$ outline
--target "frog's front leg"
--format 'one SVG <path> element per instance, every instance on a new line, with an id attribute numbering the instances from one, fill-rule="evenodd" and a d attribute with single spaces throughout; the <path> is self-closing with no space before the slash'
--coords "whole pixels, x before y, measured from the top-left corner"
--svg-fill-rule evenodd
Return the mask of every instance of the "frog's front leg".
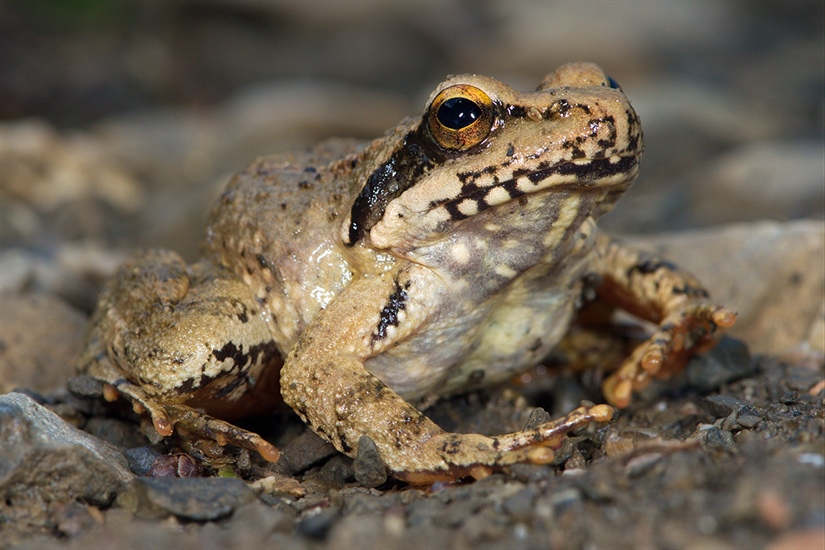
<path id="1" fill-rule="evenodd" d="M 259 303 L 245 284 L 232 273 L 203 261 L 188 267 L 176 253 L 155 249 L 129 261 L 109 283 L 102 293 L 86 339 L 84 350 L 77 362 L 77 371 L 104 383 L 103 396 L 112 402 L 121 394 L 131 401 L 136 412 L 149 414 L 159 435 L 168 436 L 178 429 L 223 444 L 232 444 L 255 450 L 270 461 L 278 460 L 279 450 L 258 436 L 225 421 L 269 409 L 277 402 L 278 369 L 281 361 Z"/>
<path id="2" fill-rule="evenodd" d="M 377 310 L 364 305 L 377 303 L 387 295 L 376 295 L 376 288 L 387 290 L 386 285 L 363 281 L 352 285 L 314 319 L 286 360 L 281 372 L 281 388 L 284 399 L 314 431 L 332 443 L 343 453 L 355 457 L 362 436 L 369 436 L 377 446 L 382 461 L 393 477 L 415 483 L 457 479 L 467 477 L 482 478 L 499 468 L 520 462 L 547 463 L 553 460 L 553 448 L 560 445 L 565 434 L 595 421 L 609 421 L 612 417 L 612 409 L 605 405 L 579 408 L 562 418 L 522 432 L 492 437 L 475 434 L 460 434 L 445 432 L 386 385 L 364 367 L 365 358 L 375 353 L 374 342 L 375 328 L 380 321 Z M 413 305 L 407 308 L 396 337 L 417 331 Z"/>
<path id="3" fill-rule="evenodd" d="M 729 309 L 715 304 L 709 299 L 707 291 L 691 276 L 660 257 L 623 246 L 601 234 L 597 244 L 599 266 L 602 282 L 597 291 L 600 299 L 644 319 L 658 324 L 658 328 L 645 342 L 638 346 L 620 368 L 604 381 L 603 390 L 608 401 L 621 408 L 629 404 L 633 392 L 645 389 L 654 378 L 664 378 L 682 370 L 690 356 L 712 347 L 720 336 L 721 330 L 735 324 L 736 313 Z"/>

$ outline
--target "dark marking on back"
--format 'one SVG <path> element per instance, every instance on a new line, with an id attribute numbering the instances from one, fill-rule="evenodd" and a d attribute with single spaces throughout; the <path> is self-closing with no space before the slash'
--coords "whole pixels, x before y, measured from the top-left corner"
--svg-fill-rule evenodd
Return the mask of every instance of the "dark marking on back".
<path id="1" fill-rule="evenodd" d="M 238 346 L 233 342 L 228 342 L 221 348 L 212 350 L 213 357 L 218 361 L 222 362 L 232 358 L 236 369 L 245 372 L 249 367 L 278 353 L 277 347 L 274 341 L 268 341 L 260 344 L 249 346 L 245 352 L 242 346 Z"/>
<path id="2" fill-rule="evenodd" d="M 594 121 L 602 125 L 606 125 L 610 130 L 608 137 L 603 139 L 598 140 L 598 144 L 603 151 L 614 148 L 616 146 L 617 138 L 617 132 L 615 120 L 611 115 Z"/>
<path id="3" fill-rule="evenodd" d="M 459 221 L 470 217 L 466 214 L 465 214 L 458 209 L 459 201 L 450 201 L 444 204 L 444 205 L 452 220 Z"/>
<path id="4" fill-rule="evenodd" d="M 665 269 L 669 271 L 675 271 L 678 269 L 676 265 L 669 261 L 659 258 L 654 258 L 646 257 L 628 269 L 627 274 L 629 279 L 635 271 L 643 275 L 649 275 L 661 269 Z"/>
<path id="5" fill-rule="evenodd" d="M 206 376 L 205 371 L 206 365 L 201 366 L 201 375 L 196 379 L 188 379 L 179 386 L 177 390 L 189 393 L 205 387 L 216 380 L 231 377 L 232 381 L 215 393 L 217 397 L 223 397 L 245 382 L 251 387 L 255 382 L 246 375 L 250 368 L 260 362 L 268 362 L 280 354 L 274 340 L 251 346 L 245 351 L 230 341 L 221 348 L 212 350 L 212 355 L 217 361 L 222 362 L 232 358 L 233 364 L 231 369 L 223 371 L 217 376 Z"/>
<path id="6" fill-rule="evenodd" d="M 672 287 L 672 294 L 685 295 L 694 298 L 696 297 L 707 298 L 709 297 L 709 293 L 703 288 L 687 284 L 686 284 L 681 287 Z"/>

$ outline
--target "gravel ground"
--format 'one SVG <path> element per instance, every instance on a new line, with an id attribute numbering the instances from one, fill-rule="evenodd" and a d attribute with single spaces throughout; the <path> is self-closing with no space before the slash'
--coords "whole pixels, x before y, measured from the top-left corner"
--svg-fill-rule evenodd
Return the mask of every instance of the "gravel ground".
<path id="1" fill-rule="evenodd" d="M 615 3 L 391 3 L 223 3 L 203 1 L 88 4 L 67 12 L 58 1 L 0 5 L 0 457 L 0 548 L 248 547 L 263 544 L 293 548 L 825 548 L 825 61 L 825 8 L 818 2 Z M 257 155 L 314 143 L 327 135 L 374 137 L 418 109 L 432 86 L 448 73 L 479 71 L 528 90 L 556 65 L 576 58 L 597 61 L 619 80 L 643 119 L 647 148 L 639 183 L 602 225 L 640 245 L 662 251 L 700 276 L 718 300 L 739 310 L 739 322 L 723 345 L 691 363 L 683 375 L 652 388 L 610 424 L 590 427 L 570 438 L 550 466 L 519 466 L 477 482 L 413 487 L 390 480 L 369 489 L 356 481 L 370 465 L 337 454 L 289 413 L 247 423 L 283 449 L 284 458 L 274 466 L 240 452 L 223 463 L 205 465 L 146 435 L 134 414 L 66 391 L 74 356 L 101 282 L 136 248 L 162 245 L 194 258 L 206 210 L 230 174 Z M 506 386 L 441 400 L 425 411 L 445 429 L 495 434 L 523 428 L 537 406 L 557 416 L 584 400 L 600 401 L 597 372 L 575 376 L 548 363 Z M 96 393 L 80 381 L 72 382 L 74 393 Z M 183 477 L 146 477 L 150 469 Z"/>

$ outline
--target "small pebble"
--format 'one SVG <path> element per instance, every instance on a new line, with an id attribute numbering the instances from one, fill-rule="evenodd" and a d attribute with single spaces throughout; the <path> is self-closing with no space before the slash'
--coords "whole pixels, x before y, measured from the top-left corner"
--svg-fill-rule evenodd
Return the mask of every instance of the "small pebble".
<path id="1" fill-rule="evenodd" d="M 577 503 L 581 501 L 583 497 L 582 492 L 577 488 L 572 487 L 558 491 L 552 494 L 549 501 L 554 510 L 557 515 Z"/>
<path id="2" fill-rule="evenodd" d="M 124 453 L 128 461 L 129 467 L 137 476 L 146 476 L 156 459 L 162 455 L 148 446 L 144 446 L 127 449 Z"/>
<path id="3" fill-rule="evenodd" d="M 525 431 L 535 429 L 544 424 L 552 420 L 552 416 L 540 406 L 532 410 L 523 429 Z"/>
<path id="4" fill-rule="evenodd" d="M 355 479 L 363 486 L 368 488 L 377 487 L 383 484 L 387 481 L 387 473 L 385 465 L 381 459 L 379 451 L 374 441 L 368 436 L 364 435 L 359 440 L 358 451 L 353 463 L 353 467 Z"/>
<path id="5" fill-rule="evenodd" d="M 663 455 L 660 453 L 648 453 L 631 459 L 627 464 L 625 468 L 626 475 L 630 478 L 636 478 L 643 475 L 649 471 L 662 459 Z"/>
<path id="6" fill-rule="evenodd" d="M 721 450 L 730 453 L 736 453 L 736 444 L 730 431 L 720 429 L 715 427 L 711 427 L 703 432 L 704 434 L 704 446 L 709 449 L 714 450 Z"/>
<path id="7" fill-rule="evenodd" d="M 297 528 L 299 532 L 308 537 L 319 540 L 325 539 L 334 523 L 341 517 L 338 509 L 330 507 L 310 510 L 297 524 Z"/>
<path id="8" fill-rule="evenodd" d="M 256 500 L 256 494 L 242 481 L 236 478 L 181 478 L 173 477 L 147 478 L 136 478 L 130 485 L 128 491 L 118 494 L 118 503 L 123 507 L 131 510 L 139 516 L 153 516 L 171 514 L 182 519 L 197 521 L 210 521 L 230 516 L 235 508 Z"/>

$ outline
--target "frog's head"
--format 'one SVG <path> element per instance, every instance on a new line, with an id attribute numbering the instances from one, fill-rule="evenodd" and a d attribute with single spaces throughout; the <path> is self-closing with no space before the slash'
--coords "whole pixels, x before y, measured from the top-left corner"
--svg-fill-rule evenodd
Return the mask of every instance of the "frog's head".
<path id="1" fill-rule="evenodd" d="M 607 212 L 635 178 L 642 149 L 642 132 L 638 117 L 618 85 L 594 64 L 581 63 L 564 65 L 546 77 L 535 92 L 521 93 L 494 79 L 473 74 L 451 77 L 433 91 L 423 115 L 387 138 L 382 153 L 377 155 L 342 229 L 343 241 L 351 246 L 362 239 L 369 247 L 401 254 L 459 236 L 471 219 L 488 227 L 505 227 L 519 222 L 520 210 L 538 210 L 569 201 L 568 210 L 576 209 L 575 223 Z"/>

